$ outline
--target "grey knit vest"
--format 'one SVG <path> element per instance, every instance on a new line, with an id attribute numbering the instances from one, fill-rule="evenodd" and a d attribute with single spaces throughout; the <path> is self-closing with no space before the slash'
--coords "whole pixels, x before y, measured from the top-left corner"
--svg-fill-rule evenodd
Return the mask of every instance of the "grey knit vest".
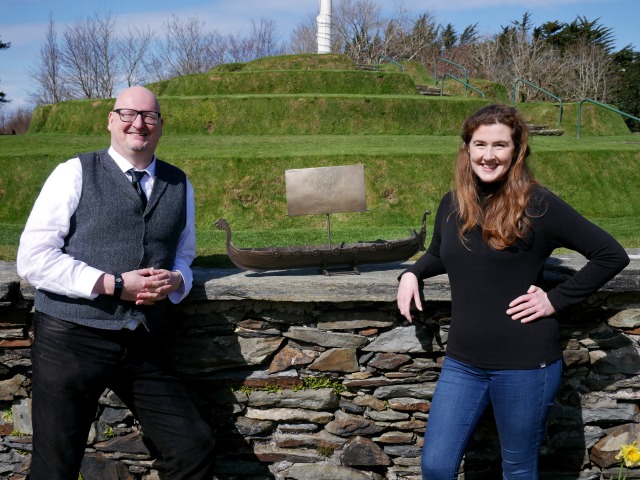
<path id="1" fill-rule="evenodd" d="M 112 274 L 148 267 L 168 269 L 172 268 L 180 235 L 186 223 L 186 175 L 180 169 L 156 159 L 156 178 L 146 209 L 142 210 L 142 202 L 131 182 L 105 150 L 79 155 L 82 168 L 82 189 L 79 203 L 70 223 L 70 231 L 65 239 L 64 252 L 96 268 Z M 35 299 L 35 306 L 38 311 L 66 321 L 92 327 L 112 330 L 121 328 L 131 320 L 137 319 L 150 331 L 163 325 L 167 315 L 168 299 L 150 306 L 136 306 L 134 301 L 115 300 L 112 296 L 100 295 L 95 300 L 77 299 L 37 289 Z"/>

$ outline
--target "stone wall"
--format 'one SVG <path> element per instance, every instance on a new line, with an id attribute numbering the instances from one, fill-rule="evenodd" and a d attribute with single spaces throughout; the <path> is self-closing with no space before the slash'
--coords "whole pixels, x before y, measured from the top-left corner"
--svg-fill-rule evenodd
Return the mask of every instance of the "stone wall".
<path id="1" fill-rule="evenodd" d="M 195 286 L 189 298 L 175 309 L 175 332 L 167 353 L 193 393 L 204 414 L 217 431 L 217 478 L 252 480 L 275 478 L 312 480 L 419 479 L 419 456 L 431 399 L 447 340 L 450 312 L 449 286 L 445 275 L 428 281 L 424 293 L 425 312 L 411 325 L 402 319 L 395 308 L 396 278 L 403 268 L 400 264 L 361 267 L 361 275 L 323 276 L 314 271 L 252 273 L 233 270 L 195 270 Z M 541 478 L 555 480 L 617 478 L 619 462 L 614 459 L 621 443 L 629 443 L 639 437 L 640 372 L 640 254 L 631 250 L 632 264 L 588 301 L 562 314 L 562 341 L 564 349 L 564 380 L 551 416 L 541 458 Z M 33 289 L 16 275 L 14 263 L 0 263 L 0 478 L 23 479 L 28 469 L 30 449 L 30 332 Z M 117 397 L 107 390 L 102 397 L 88 443 L 82 470 L 83 479 L 163 479 L 161 460 L 157 460 L 141 428 Z M 498 441 L 489 413 L 476 433 L 466 455 L 461 477 L 470 480 L 501 478 Z M 550 283 L 559 282 L 585 262 L 580 256 L 569 254 L 550 258 L 545 277 Z M 640 478 L 633 469 L 628 478 Z"/>

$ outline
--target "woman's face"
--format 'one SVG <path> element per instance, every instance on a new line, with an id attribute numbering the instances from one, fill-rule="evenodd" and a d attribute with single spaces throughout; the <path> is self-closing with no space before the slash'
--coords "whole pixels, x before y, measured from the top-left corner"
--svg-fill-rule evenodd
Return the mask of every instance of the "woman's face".
<path id="1" fill-rule="evenodd" d="M 472 169 L 480 181 L 487 183 L 495 182 L 501 180 L 506 175 L 510 168 L 512 163 L 515 150 L 515 146 L 512 137 L 512 129 L 506 125 L 497 122 L 496 124 L 482 125 L 475 130 L 469 143 L 468 148 Z"/>

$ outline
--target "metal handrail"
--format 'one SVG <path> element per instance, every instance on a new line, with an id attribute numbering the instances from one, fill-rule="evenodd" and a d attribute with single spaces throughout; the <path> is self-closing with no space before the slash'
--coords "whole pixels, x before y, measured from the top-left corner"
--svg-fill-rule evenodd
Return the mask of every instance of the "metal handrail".
<path id="1" fill-rule="evenodd" d="M 376 65 L 376 70 L 380 70 L 380 59 L 382 58 L 386 59 L 392 63 L 396 64 L 397 65 L 402 69 L 402 73 L 405 73 L 405 67 L 400 63 L 386 56 L 386 55 L 381 54 L 377 56 Z"/>
<path id="2" fill-rule="evenodd" d="M 482 97 L 483 99 L 487 98 L 483 92 L 451 74 L 446 73 L 442 75 L 441 89 L 440 96 L 443 96 L 444 92 L 444 81 L 446 77 L 452 78 L 454 80 L 464 85 L 465 85 L 465 91 L 467 87 L 479 93 Z"/>
<path id="3" fill-rule="evenodd" d="M 468 84 L 468 72 L 467 68 L 461 65 L 441 57 L 440 57 L 436 59 L 434 71 L 434 86 L 437 86 L 438 74 L 437 75 L 438 62 L 440 61 L 445 62 L 463 69 L 465 75 L 464 77 L 465 81 L 464 79 L 465 84 Z M 466 94 L 466 85 L 465 87 L 465 96 Z"/>
<path id="4" fill-rule="evenodd" d="M 577 132 L 577 139 L 580 139 L 581 129 L 581 120 L 582 106 L 584 102 L 589 102 L 607 109 L 614 112 L 622 115 L 632 119 L 636 121 L 640 121 L 640 118 L 631 115 L 627 113 L 621 111 L 610 106 L 599 102 L 589 98 L 584 98 L 579 102 L 578 109 L 578 116 L 577 123 L 578 121 Z"/>
<path id="5" fill-rule="evenodd" d="M 555 99 L 559 102 L 559 108 L 558 127 L 560 129 L 563 112 L 563 107 L 561 99 L 555 95 L 545 90 L 538 86 L 537 86 L 526 80 L 521 78 L 517 78 L 514 84 L 512 96 L 512 106 L 515 106 L 516 101 L 517 87 L 518 83 L 524 83 L 542 92 Z"/>

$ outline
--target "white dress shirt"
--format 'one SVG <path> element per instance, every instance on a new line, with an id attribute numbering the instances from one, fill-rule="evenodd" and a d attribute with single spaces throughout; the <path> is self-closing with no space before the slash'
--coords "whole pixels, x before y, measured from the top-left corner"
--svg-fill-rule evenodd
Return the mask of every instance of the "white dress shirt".
<path id="1" fill-rule="evenodd" d="M 35 202 L 21 237 L 17 257 L 17 266 L 18 274 L 36 288 L 71 297 L 92 299 L 98 296 L 92 290 L 100 276 L 105 273 L 83 262 L 77 260 L 63 252 L 64 240 L 70 230 L 70 220 L 78 205 L 82 188 L 82 168 L 79 158 L 73 158 L 57 166 L 48 178 Z M 195 256 L 195 216 L 194 193 L 192 186 L 187 178 L 187 193 L 186 204 L 187 212 L 186 225 L 179 238 L 176 255 L 172 269 L 179 272 L 183 278 L 183 285 L 168 296 L 171 302 L 179 303 L 191 290 L 193 277 L 190 266 Z M 156 161 L 154 157 L 141 183 L 149 199 L 154 185 Z M 125 174 L 133 166 L 110 147 L 109 154 Z"/>

